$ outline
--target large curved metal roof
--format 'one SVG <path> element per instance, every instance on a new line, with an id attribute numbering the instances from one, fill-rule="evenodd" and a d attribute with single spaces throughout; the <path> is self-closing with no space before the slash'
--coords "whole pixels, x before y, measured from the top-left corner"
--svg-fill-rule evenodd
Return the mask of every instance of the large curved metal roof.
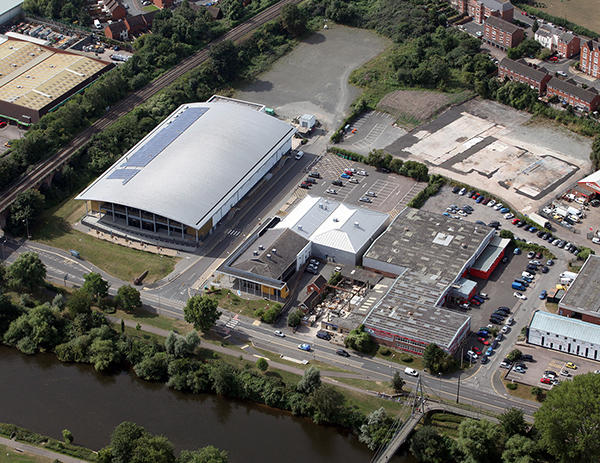
<path id="1" fill-rule="evenodd" d="M 197 229 L 201 228 L 219 208 L 228 202 L 244 183 L 268 161 L 271 157 L 296 131 L 292 126 L 249 106 L 223 100 L 212 102 L 188 104 L 180 107 L 130 150 L 79 195 L 75 199 L 100 201 L 119 204 L 157 214 Z"/>

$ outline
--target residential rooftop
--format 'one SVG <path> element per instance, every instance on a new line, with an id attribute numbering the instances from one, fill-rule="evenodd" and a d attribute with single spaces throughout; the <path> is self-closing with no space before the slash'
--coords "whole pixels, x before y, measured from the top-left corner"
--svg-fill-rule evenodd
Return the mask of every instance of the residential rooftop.
<path id="1" fill-rule="evenodd" d="M 498 17 L 494 16 L 490 16 L 486 19 L 485 23 L 490 25 L 495 28 L 512 34 L 519 30 L 523 29 L 512 23 Z"/>
<path id="2" fill-rule="evenodd" d="M 595 89 L 585 89 L 579 86 L 572 81 L 567 81 L 554 77 L 553 76 L 547 84 L 548 88 L 553 88 L 561 91 L 567 94 L 577 97 L 586 102 L 591 103 L 593 99 L 599 95 Z"/>
<path id="3" fill-rule="evenodd" d="M 527 64 L 527 63 L 522 60 L 514 60 L 507 58 L 503 58 L 500 62 L 500 67 L 503 67 L 522 76 L 527 77 L 535 81 L 540 82 L 548 75 L 547 71 L 543 68 L 537 68 Z"/>
<path id="4" fill-rule="evenodd" d="M 588 258 L 581 269 L 578 275 L 569 287 L 565 295 L 560 302 L 560 307 L 577 312 L 592 312 L 597 315 L 600 310 L 600 257 L 592 254 Z"/>

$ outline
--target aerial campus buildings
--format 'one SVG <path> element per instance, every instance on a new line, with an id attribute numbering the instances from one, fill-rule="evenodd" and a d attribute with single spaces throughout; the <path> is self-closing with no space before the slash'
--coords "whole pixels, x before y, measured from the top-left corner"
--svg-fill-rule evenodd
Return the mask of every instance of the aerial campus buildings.
<path id="1" fill-rule="evenodd" d="M 84 223 L 100 228 L 120 229 L 145 241 L 195 246 L 202 238 L 213 232 L 219 222 L 291 149 L 291 141 L 296 129 L 290 125 L 265 113 L 264 106 L 216 96 L 203 103 L 186 104 L 177 109 L 75 198 L 86 202 L 88 213 Z"/>
<path id="2" fill-rule="evenodd" d="M 112 68 L 114 64 L 34 43 L 0 35 L 0 117 L 27 126 L 38 121 L 46 113 L 58 107 L 74 94 L 84 89 L 102 74 Z"/>

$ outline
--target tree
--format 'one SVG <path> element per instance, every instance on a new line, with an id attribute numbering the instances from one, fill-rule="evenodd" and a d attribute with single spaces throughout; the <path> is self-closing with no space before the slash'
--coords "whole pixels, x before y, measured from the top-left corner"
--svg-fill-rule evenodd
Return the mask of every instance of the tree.
<path id="1" fill-rule="evenodd" d="M 479 421 L 472 419 L 465 419 L 460 424 L 458 430 L 458 436 L 456 440 L 457 448 L 465 457 L 464 461 L 470 463 L 489 461 L 497 461 L 500 456 L 500 451 L 499 447 L 502 442 L 502 435 L 500 427 L 486 420 Z"/>
<path id="2" fill-rule="evenodd" d="M 560 386 L 548 392 L 545 400 L 535 414 L 535 426 L 541 435 L 539 441 L 545 449 L 559 461 L 570 461 L 584 463 L 597 462 L 600 454 L 600 399 L 600 375 L 592 374 L 574 376 L 573 381 L 563 381 Z"/>
<path id="3" fill-rule="evenodd" d="M 357 351 L 365 353 L 369 353 L 373 352 L 377 348 L 377 344 L 369 333 L 365 329 L 364 325 L 360 325 L 360 326 L 350 332 L 344 340 L 345 346 L 353 349 Z"/>
<path id="4" fill-rule="evenodd" d="M 152 381 L 161 382 L 167 380 L 168 362 L 167 354 L 163 352 L 158 352 L 153 355 L 143 358 L 143 360 L 135 365 L 134 368 L 135 373 L 141 378 L 148 381 Z"/>
<path id="5" fill-rule="evenodd" d="M 304 314 L 301 309 L 298 308 L 290 313 L 288 317 L 288 325 L 295 328 L 295 327 L 299 326 L 304 315 Z"/>
<path id="6" fill-rule="evenodd" d="M 212 446 L 208 446 L 201 449 L 193 451 L 182 451 L 177 460 L 177 463 L 228 463 L 228 457 L 227 452 Z"/>
<path id="7" fill-rule="evenodd" d="M 345 397 L 338 391 L 331 386 L 322 383 L 318 388 L 313 391 L 310 398 L 310 404 L 313 409 L 312 419 L 316 424 L 329 423 L 335 423 L 342 412 L 345 402 Z"/>
<path id="8" fill-rule="evenodd" d="M 531 390 L 531 394 L 535 396 L 536 400 L 541 401 L 543 398 L 545 394 L 545 391 L 541 388 L 537 386 L 533 386 Z"/>
<path id="9" fill-rule="evenodd" d="M 390 167 L 386 163 L 386 159 L 385 152 L 380 149 L 374 149 L 369 152 L 366 163 L 375 167 L 379 169 Z"/>
<path id="10" fill-rule="evenodd" d="M 502 229 L 500 232 L 500 238 L 505 238 L 512 239 L 514 238 L 514 234 L 510 230 Z"/>
<path id="11" fill-rule="evenodd" d="M 142 305 L 140 294 L 138 290 L 134 288 L 129 285 L 124 285 L 119 288 L 117 292 L 117 305 L 123 310 L 128 311 L 132 311 L 138 308 Z"/>
<path id="12" fill-rule="evenodd" d="M 302 13 L 301 9 L 295 4 L 286 4 L 282 9 L 281 16 L 283 25 L 290 34 L 297 37 L 303 35 L 306 31 L 306 19 Z"/>
<path id="13" fill-rule="evenodd" d="M 44 284 L 44 280 L 46 276 L 46 268 L 36 253 L 30 252 L 25 252 L 19 256 L 9 268 L 8 271 L 8 277 L 11 285 L 15 287 L 30 290 L 40 287 Z"/>
<path id="14" fill-rule="evenodd" d="M 0 342 L 2 337 L 12 322 L 18 318 L 22 313 L 22 309 L 18 306 L 12 303 L 11 299 L 5 294 L 0 294 Z"/>
<path id="15" fill-rule="evenodd" d="M 589 248 L 585 247 L 581 247 L 576 259 L 584 261 L 588 258 L 590 254 L 595 254 L 595 251 Z"/>
<path id="16" fill-rule="evenodd" d="M 73 291 L 68 300 L 66 306 L 68 311 L 72 318 L 76 317 L 79 314 L 89 313 L 91 308 L 92 298 L 88 291 L 84 290 L 82 287 Z"/>
<path id="17" fill-rule="evenodd" d="M 499 416 L 500 423 L 503 430 L 507 437 L 510 437 L 516 434 L 523 435 L 527 432 L 527 424 L 524 419 L 523 412 L 521 409 L 511 408 Z"/>
<path id="18" fill-rule="evenodd" d="M 185 337 L 175 333 L 176 332 L 171 331 L 165 341 L 165 348 L 167 353 L 177 358 L 187 357 L 193 354 L 196 348 L 200 343 L 200 338 L 196 331 L 192 331 Z"/>
<path id="19" fill-rule="evenodd" d="M 103 279 L 101 275 L 95 272 L 92 272 L 84 275 L 84 284 L 82 285 L 82 289 L 90 294 L 95 301 L 97 302 L 101 299 L 108 296 L 109 283 Z"/>
<path id="20" fill-rule="evenodd" d="M 296 388 L 298 392 L 305 394 L 309 394 L 321 386 L 320 371 L 313 366 L 311 366 L 305 370 L 303 376 L 297 384 Z"/>
<path id="21" fill-rule="evenodd" d="M 40 212 L 44 209 L 45 197 L 37 189 L 31 189 L 21 193 L 20 193 L 10 207 L 10 212 L 9 221 L 11 229 L 18 233 L 22 233 L 28 231 L 29 226 L 33 225 L 34 220 L 39 216 Z"/>
<path id="22" fill-rule="evenodd" d="M 418 429 L 413 435 L 410 442 L 410 451 L 419 462 L 426 463 L 445 463 L 452 460 L 450 457 L 452 445 L 452 440 L 445 436 L 439 434 L 435 428 L 426 425 Z"/>
<path id="23" fill-rule="evenodd" d="M 511 351 L 506 357 L 509 361 L 514 362 L 520 359 L 522 355 L 522 353 L 519 349 L 515 349 Z"/>
<path id="24" fill-rule="evenodd" d="M 590 159 L 592 162 L 594 170 L 596 170 L 600 169 L 600 135 L 597 135 L 594 139 L 592 146 L 592 149 L 590 153 Z"/>
<path id="25" fill-rule="evenodd" d="M 535 32 L 539 29 L 539 24 L 537 20 L 538 19 L 536 19 L 533 24 L 532 27 L 532 32 L 536 33 Z"/>
<path id="26" fill-rule="evenodd" d="M 535 457 L 538 451 L 536 444 L 533 440 L 521 435 L 515 434 L 506 441 L 502 455 L 502 463 L 533 463 L 538 460 Z"/>
<path id="27" fill-rule="evenodd" d="M 403 379 L 398 371 L 396 371 L 393 376 L 392 379 L 391 383 L 392 387 L 396 393 L 399 393 L 403 391 L 403 388 L 405 384 L 405 380 Z"/>
<path id="28" fill-rule="evenodd" d="M 392 434 L 388 434 L 390 429 L 394 422 L 394 420 L 388 415 L 383 407 L 381 407 L 368 415 L 365 423 L 361 425 L 359 435 L 359 441 L 365 443 L 370 450 L 374 450 L 388 444 Z"/>
<path id="29" fill-rule="evenodd" d="M 217 362 L 211 366 L 209 374 L 215 393 L 219 395 L 233 397 L 237 396 L 238 390 L 238 385 L 237 370 L 231 365 L 224 362 Z"/>
<path id="30" fill-rule="evenodd" d="M 184 315 L 185 321 L 194 325 L 195 329 L 206 333 L 212 328 L 222 313 L 218 311 L 217 301 L 207 296 L 195 295 L 188 300 L 184 309 Z"/>
<path id="31" fill-rule="evenodd" d="M 424 365 L 432 374 L 445 373 L 452 369 L 455 365 L 453 357 L 445 352 L 440 347 L 433 343 L 427 345 L 423 354 L 423 359 Z"/>
<path id="32" fill-rule="evenodd" d="M 263 372 L 267 371 L 268 367 L 269 367 L 268 362 L 262 357 L 257 360 L 256 365 L 259 370 Z"/>
<path id="33" fill-rule="evenodd" d="M 225 40 L 211 47 L 210 52 L 210 56 L 217 76 L 225 80 L 229 80 L 236 75 L 240 65 L 239 61 L 237 48 L 231 40 Z M 232 4 L 240 3 L 239 0 L 232 0 Z"/>
<path id="34" fill-rule="evenodd" d="M 74 439 L 73 435 L 71 431 L 67 429 L 63 429 L 62 432 L 63 439 L 65 443 L 70 444 L 72 443 Z"/>

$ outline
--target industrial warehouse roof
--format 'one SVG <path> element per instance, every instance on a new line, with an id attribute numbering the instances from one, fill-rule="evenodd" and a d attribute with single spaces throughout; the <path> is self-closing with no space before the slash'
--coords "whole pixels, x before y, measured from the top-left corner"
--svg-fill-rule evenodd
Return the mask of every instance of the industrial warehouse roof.
<path id="1" fill-rule="evenodd" d="M 0 15 L 5 13 L 11 10 L 16 7 L 20 6 L 23 4 L 23 0 L 2 0 L 2 2 L 0 8 Z"/>
<path id="2" fill-rule="evenodd" d="M 288 228 L 315 244 L 343 250 L 349 252 L 357 252 L 372 239 L 376 232 L 384 225 L 388 218 L 387 214 L 370 210 L 360 207 L 354 207 L 321 197 L 306 196 L 275 228 Z"/>
<path id="3" fill-rule="evenodd" d="M 480 270 L 484 272 L 487 272 L 495 261 L 506 248 L 510 242 L 510 239 L 506 238 L 502 238 L 495 236 L 489 244 L 478 257 L 471 268 L 475 270 Z"/>
<path id="4" fill-rule="evenodd" d="M 396 266 L 409 268 L 425 274 L 430 274 L 449 282 L 454 280 L 461 273 L 468 260 L 475 254 L 480 252 L 489 235 L 493 234 L 493 230 L 487 227 L 463 220 L 459 220 L 439 214 L 405 207 L 388 228 L 371 246 L 365 254 L 364 258 L 383 262 Z"/>
<path id="5" fill-rule="evenodd" d="M 293 134 L 295 129 L 288 124 L 246 105 L 231 103 L 224 99 L 213 102 L 188 104 L 180 107 L 136 145 L 75 199 L 93 200 L 120 204 L 160 215 L 197 229 L 209 221 L 215 212 L 233 198 L 242 186 L 270 160 L 272 156 Z"/>
<path id="6" fill-rule="evenodd" d="M 434 343 L 442 347 L 449 348 L 456 337 L 466 325 L 470 325 L 470 317 L 466 315 L 436 306 L 436 302 L 447 287 L 447 282 L 433 279 L 428 275 L 409 269 L 404 269 L 403 273 L 398 276 L 383 298 L 376 303 L 366 317 L 364 323 L 368 327 L 399 335 L 425 344 Z"/>
<path id="7" fill-rule="evenodd" d="M 600 184 L 600 170 L 598 170 L 590 175 L 578 181 L 579 184 L 593 183 L 597 185 Z"/>
<path id="8" fill-rule="evenodd" d="M 568 288 L 567 292 L 560 302 L 560 307 L 579 312 L 593 312 L 597 314 L 600 310 L 600 256 L 590 255 L 586 261 L 575 279 Z"/>
<path id="9" fill-rule="evenodd" d="M 594 344 L 600 343 L 600 325 L 582 321 L 539 310 L 535 312 L 530 324 L 530 330 L 534 329 L 539 331 Z"/>
<path id="10" fill-rule="evenodd" d="M 56 101 L 60 102 L 65 94 L 111 65 L 110 63 L 20 40 L 13 39 L 5 36 L 0 36 L 0 100 L 35 110 L 41 109 Z"/>

